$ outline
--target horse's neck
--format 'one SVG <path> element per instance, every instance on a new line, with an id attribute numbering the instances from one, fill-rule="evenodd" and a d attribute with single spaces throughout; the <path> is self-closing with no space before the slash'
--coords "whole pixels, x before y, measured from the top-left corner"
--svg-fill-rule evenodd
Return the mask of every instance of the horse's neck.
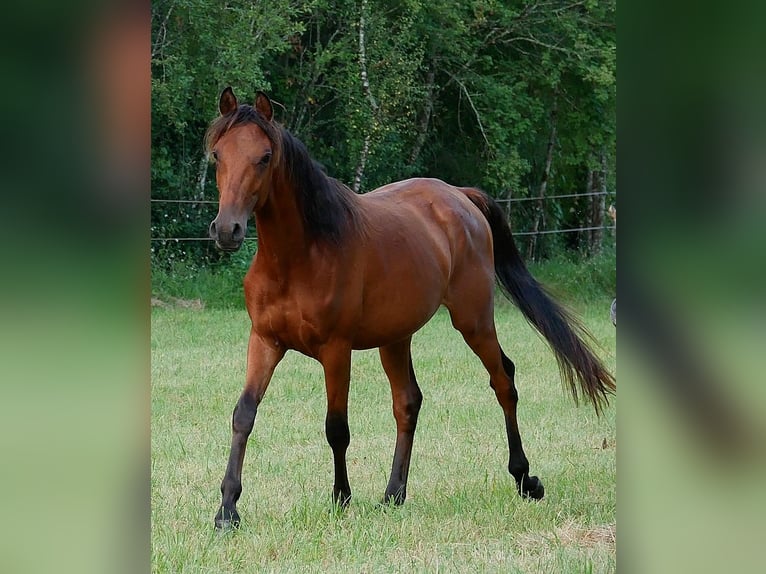
<path id="1" fill-rule="evenodd" d="M 310 247 L 302 215 L 299 209 L 296 194 L 285 178 L 280 176 L 276 178 L 267 200 L 264 205 L 255 212 L 256 225 L 258 234 L 258 250 L 268 257 L 280 262 L 281 267 L 301 259 L 307 254 Z"/>

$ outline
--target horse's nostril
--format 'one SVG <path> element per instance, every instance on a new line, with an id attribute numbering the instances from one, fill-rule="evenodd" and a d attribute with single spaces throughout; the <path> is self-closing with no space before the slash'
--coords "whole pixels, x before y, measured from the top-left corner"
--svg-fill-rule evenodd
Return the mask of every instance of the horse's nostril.
<path id="1" fill-rule="evenodd" d="M 235 223 L 233 228 L 232 235 L 233 239 L 238 240 L 242 239 L 244 236 L 244 230 L 242 226 L 238 223 Z"/>
<path id="2" fill-rule="evenodd" d="M 215 220 L 210 224 L 209 229 L 209 236 L 214 239 L 217 237 Z"/>

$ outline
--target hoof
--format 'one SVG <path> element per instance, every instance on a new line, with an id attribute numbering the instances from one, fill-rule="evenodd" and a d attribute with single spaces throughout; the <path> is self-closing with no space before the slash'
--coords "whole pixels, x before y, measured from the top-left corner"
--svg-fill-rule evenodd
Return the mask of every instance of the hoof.
<path id="1" fill-rule="evenodd" d="M 528 476 L 523 478 L 519 490 L 522 497 L 537 500 L 542 499 L 544 495 L 544 486 L 537 476 Z"/>
<path id="2" fill-rule="evenodd" d="M 215 530 L 220 533 L 225 533 L 230 532 L 236 530 L 239 526 L 239 522 L 234 522 L 230 520 L 221 520 L 215 519 Z"/>
<path id="3" fill-rule="evenodd" d="M 333 503 L 335 507 L 341 510 L 345 510 L 348 506 L 351 500 L 351 492 L 345 493 L 338 491 L 333 491 Z"/>
<path id="4" fill-rule="evenodd" d="M 406 497 L 406 489 L 401 488 L 393 492 L 386 492 L 380 503 L 381 506 L 400 506 L 404 504 Z"/>
<path id="5" fill-rule="evenodd" d="M 215 529 L 220 532 L 225 532 L 233 530 L 239 527 L 240 523 L 240 518 L 236 510 L 228 510 L 221 507 L 215 517 Z"/>

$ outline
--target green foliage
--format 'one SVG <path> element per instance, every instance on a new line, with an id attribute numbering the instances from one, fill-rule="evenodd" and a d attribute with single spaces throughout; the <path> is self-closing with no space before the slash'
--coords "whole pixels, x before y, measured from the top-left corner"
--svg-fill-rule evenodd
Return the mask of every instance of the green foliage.
<path id="1" fill-rule="evenodd" d="M 567 301 L 594 302 L 612 298 L 616 296 L 616 254 L 614 249 L 606 249 L 600 256 L 592 257 L 586 257 L 579 253 L 562 251 L 557 255 L 541 263 L 535 264 L 530 264 L 529 268 L 533 275 L 542 283 L 547 286 L 559 299 Z"/>
<path id="2" fill-rule="evenodd" d="M 167 304 L 177 300 L 190 301 L 199 300 L 205 307 L 227 309 L 244 309 L 243 278 L 249 267 L 258 243 L 253 240 L 246 240 L 240 250 L 235 253 L 220 254 L 218 260 L 213 262 L 209 259 L 200 263 L 181 249 L 168 249 L 154 254 L 159 262 L 151 267 L 152 296 Z"/>
<path id="3" fill-rule="evenodd" d="M 202 148 L 203 131 L 216 114 L 220 89 L 231 84 L 242 99 L 251 98 L 257 89 L 266 90 L 277 104 L 277 118 L 306 143 L 313 156 L 334 176 L 350 185 L 360 168 L 365 140 L 368 144 L 360 191 L 410 176 L 434 176 L 459 185 L 478 185 L 496 198 L 537 196 L 546 168 L 546 156 L 555 123 L 555 138 L 546 194 L 586 193 L 590 173 L 598 170 L 611 194 L 615 191 L 616 24 L 614 0 L 591 0 L 585 3 L 479 0 L 456 2 L 445 0 L 332 0 L 249 2 L 244 1 L 168 0 L 152 3 L 152 198 L 215 199 L 215 185 Z M 183 229 L 164 226 L 167 214 L 178 207 L 155 203 L 152 210 L 153 237 L 182 232 L 189 237 L 203 237 L 212 214 L 191 208 L 181 214 Z M 584 203 L 545 201 L 543 217 L 547 229 L 589 226 L 593 215 Z M 513 216 L 518 230 L 529 230 L 538 214 L 534 202 L 520 204 Z M 580 248 L 564 240 L 539 241 L 535 255 L 549 255 L 562 248 Z M 203 263 L 213 257 L 202 244 L 188 244 L 186 255 Z M 360 35 L 362 15 L 368 93 L 361 80 Z"/>

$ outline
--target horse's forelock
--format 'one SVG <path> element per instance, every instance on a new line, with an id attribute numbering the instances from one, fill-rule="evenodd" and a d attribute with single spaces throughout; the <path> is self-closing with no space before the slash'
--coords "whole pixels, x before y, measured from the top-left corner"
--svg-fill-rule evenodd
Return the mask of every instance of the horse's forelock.
<path id="1" fill-rule="evenodd" d="M 279 142 L 279 130 L 276 125 L 264 118 L 252 105 L 246 104 L 241 104 L 231 113 L 217 117 L 209 126 L 204 138 L 206 151 L 210 152 L 219 139 L 232 128 L 236 126 L 251 123 L 256 125 L 262 130 L 272 143 L 273 146 L 278 146 Z"/>

